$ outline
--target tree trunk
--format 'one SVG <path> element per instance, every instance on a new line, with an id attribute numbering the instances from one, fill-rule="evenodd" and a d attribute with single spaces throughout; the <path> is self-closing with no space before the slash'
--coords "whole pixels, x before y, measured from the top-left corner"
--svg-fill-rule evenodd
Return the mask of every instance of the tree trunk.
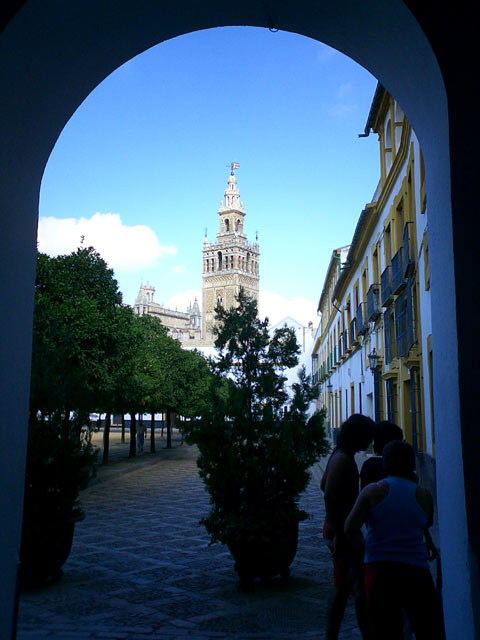
<path id="1" fill-rule="evenodd" d="M 125 414 L 122 414 L 121 422 L 122 426 L 121 435 L 121 442 L 122 444 L 125 443 Z"/>
<path id="2" fill-rule="evenodd" d="M 151 453 L 155 453 L 155 415 L 153 412 L 151 415 L 151 421 L 150 442 L 150 451 Z"/>
<path id="3" fill-rule="evenodd" d="M 164 435 L 164 426 L 165 422 L 166 414 L 162 413 L 161 416 L 161 436 L 163 439 Z M 165 414 L 165 419 L 164 417 Z"/>
<path id="4" fill-rule="evenodd" d="M 172 433 L 172 429 L 173 415 L 172 411 L 168 410 L 167 410 L 166 414 L 167 430 L 167 441 L 166 448 L 171 450 L 172 446 L 171 437 Z"/>
<path id="5" fill-rule="evenodd" d="M 135 412 L 130 412 L 130 440 L 129 457 L 136 457 L 136 421 Z"/>
<path id="6" fill-rule="evenodd" d="M 70 433 L 70 409 L 66 408 L 62 422 L 62 435 L 65 441 L 66 440 L 67 440 Z"/>
<path id="7" fill-rule="evenodd" d="M 107 465 L 109 456 L 109 441 L 111 421 L 111 413 L 107 411 L 105 418 L 105 422 L 103 436 L 103 450 L 102 465 Z"/>

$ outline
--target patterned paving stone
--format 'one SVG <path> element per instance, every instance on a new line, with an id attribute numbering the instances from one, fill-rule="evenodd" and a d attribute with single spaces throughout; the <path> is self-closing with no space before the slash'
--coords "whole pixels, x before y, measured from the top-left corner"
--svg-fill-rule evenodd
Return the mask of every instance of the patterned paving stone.
<path id="1" fill-rule="evenodd" d="M 76 528 L 73 547 L 61 580 L 47 588 L 21 593 L 17 640 L 100 640 L 104 639 L 133 640 L 151 638 L 157 640 L 204 640 L 218 638 L 237 640 L 290 640 L 323 638 L 327 601 L 331 586 L 331 559 L 322 541 L 323 501 L 319 486 L 321 468 L 313 468 L 312 480 L 302 500 L 302 506 L 314 516 L 301 524 L 298 549 L 289 580 L 275 579 L 266 584 L 257 582 L 252 593 L 240 592 L 229 551 L 219 545 L 209 546 L 209 539 L 199 520 L 209 510 L 209 500 L 197 473 L 195 448 L 177 444 L 173 450 L 167 451 L 159 446 L 156 454 L 145 453 L 133 461 L 128 459 L 128 445 L 111 445 L 112 465 L 99 469 L 97 479 L 81 496 L 88 515 Z M 341 640 L 359 638 L 351 602 L 342 627 Z"/>

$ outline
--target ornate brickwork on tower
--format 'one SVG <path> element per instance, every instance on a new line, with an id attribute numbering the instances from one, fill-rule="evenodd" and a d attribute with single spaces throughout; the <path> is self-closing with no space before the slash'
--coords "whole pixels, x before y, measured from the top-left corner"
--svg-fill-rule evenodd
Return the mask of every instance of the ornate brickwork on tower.
<path id="1" fill-rule="evenodd" d="M 216 240 L 215 244 L 209 244 L 206 235 L 203 243 L 202 324 L 202 337 L 205 342 L 213 343 L 212 329 L 214 322 L 214 310 L 218 300 L 226 308 L 233 306 L 240 287 L 244 288 L 247 294 L 258 300 L 259 290 L 259 246 L 257 240 L 251 244 L 247 241 L 247 237 L 244 232 L 244 222 L 245 214 L 238 190 L 234 171 L 240 166 L 236 163 L 232 163 L 225 194 L 225 199 L 221 201 L 219 212 L 219 231 L 216 235 Z"/>

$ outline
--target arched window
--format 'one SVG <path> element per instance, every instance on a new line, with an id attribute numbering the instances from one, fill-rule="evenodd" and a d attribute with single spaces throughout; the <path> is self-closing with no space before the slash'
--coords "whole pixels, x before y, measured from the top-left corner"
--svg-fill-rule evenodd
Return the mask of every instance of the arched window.
<path id="1" fill-rule="evenodd" d="M 389 119 L 386 126 L 385 133 L 385 166 L 386 174 L 388 174 L 392 164 L 392 129 L 391 120 Z"/>
<path id="2" fill-rule="evenodd" d="M 225 231 L 228 232 L 229 232 L 230 228 L 230 223 L 229 219 L 225 219 Z"/>
<path id="3" fill-rule="evenodd" d="M 222 270 L 222 253 L 220 250 L 217 255 L 218 257 L 218 270 Z"/>
<path id="4" fill-rule="evenodd" d="M 402 133 L 402 128 L 404 115 L 403 111 L 400 106 L 396 101 L 395 103 L 395 147 L 397 151 L 399 149 Z"/>

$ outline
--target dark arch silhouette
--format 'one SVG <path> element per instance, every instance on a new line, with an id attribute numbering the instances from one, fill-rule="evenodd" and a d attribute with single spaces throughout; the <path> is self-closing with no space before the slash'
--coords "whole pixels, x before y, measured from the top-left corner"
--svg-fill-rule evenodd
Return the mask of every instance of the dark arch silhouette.
<path id="1" fill-rule="evenodd" d="M 476 464 L 480 436 L 476 423 L 472 342 L 476 336 L 471 298 L 466 282 L 473 283 L 475 244 L 467 213 L 476 202 L 474 171 L 472 113 L 476 105 L 470 94 L 477 29 L 473 16 L 466 15 L 474 3 L 458 1 L 451 13 L 422 0 L 371 0 L 365 3 L 352 0 L 245 1 L 227 4 L 222 0 L 162 0 L 71 0 L 62 4 L 54 0 L 9 0 L 0 11 L 0 84 L 2 95 L 0 110 L 0 290 L 2 329 L 0 333 L 0 426 L 2 542 L 0 558 L 1 589 L 0 636 L 11 637 L 21 514 L 26 433 L 36 231 L 40 181 L 50 153 L 61 130 L 80 103 L 109 73 L 133 56 L 162 41 L 190 31 L 228 25 L 247 25 L 283 29 L 317 39 L 344 52 L 372 72 L 401 104 L 420 140 L 425 159 L 428 197 L 434 357 L 435 420 L 437 436 L 438 498 L 443 559 L 447 634 L 469 640 L 480 634 L 479 593 L 480 492 Z"/>

